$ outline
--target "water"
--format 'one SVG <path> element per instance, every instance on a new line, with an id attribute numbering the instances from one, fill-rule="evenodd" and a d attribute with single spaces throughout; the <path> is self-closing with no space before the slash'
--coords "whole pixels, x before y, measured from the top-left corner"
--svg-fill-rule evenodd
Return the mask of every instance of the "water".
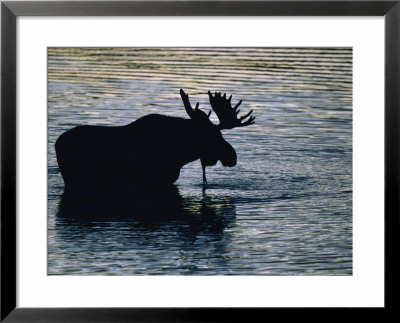
<path id="1" fill-rule="evenodd" d="M 352 275 L 352 50 L 347 48 L 88 48 L 48 48 L 48 274 L 64 275 Z M 200 161 L 196 161 L 183 167 L 172 198 L 149 201 L 129 201 L 125 204 L 71 209 L 63 198 L 63 182 L 55 159 L 54 142 L 60 134 L 77 125 L 125 125 L 150 112 L 187 118 L 178 92 L 181 87 L 189 94 L 193 105 L 199 100 L 202 110 L 209 111 L 207 90 L 225 92 L 233 95 L 233 104 L 242 99 L 242 113 L 253 109 L 256 123 L 248 127 L 223 131 L 224 137 L 238 152 L 238 164 L 231 169 L 219 165 L 207 168 L 208 185 L 203 187 Z M 213 113 L 211 119 L 218 123 Z"/>

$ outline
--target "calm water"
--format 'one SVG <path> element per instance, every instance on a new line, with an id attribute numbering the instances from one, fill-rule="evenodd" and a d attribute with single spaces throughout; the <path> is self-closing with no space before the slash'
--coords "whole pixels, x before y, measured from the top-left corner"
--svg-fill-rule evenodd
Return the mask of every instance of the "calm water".
<path id="1" fill-rule="evenodd" d="M 48 273 L 67 275 L 330 275 L 352 275 L 352 50 L 345 48 L 317 49 L 223 48 L 49 48 L 48 56 Z M 254 110 L 256 125 L 223 131 L 224 137 L 238 152 L 238 165 L 230 169 L 219 165 L 207 168 L 208 185 L 203 187 L 200 161 L 185 165 L 176 184 L 177 191 L 166 197 L 142 201 L 133 200 L 119 205 L 98 205 L 72 206 L 63 197 L 64 186 L 55 158 L 54 143 L 60 134 L 76 125 L 125 125 L 149 113 L 186 117 L 179 93 L 181 87 L 189 94 L 193 105 L 199 100 L 202 110 L 209 111 L 207 91 L 220 91 L 233 95 L 233 104 L 242 99 L 242 111 Z M 210 119 L 218 123 L 214 113 Z"/>

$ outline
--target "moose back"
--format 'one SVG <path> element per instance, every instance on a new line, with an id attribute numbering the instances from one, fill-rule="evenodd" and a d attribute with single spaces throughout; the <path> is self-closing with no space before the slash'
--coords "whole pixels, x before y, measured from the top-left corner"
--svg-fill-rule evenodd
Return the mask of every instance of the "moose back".
<path id="1" fill-rule="evenodd" d="M 225 166 L 231 167 L 236 165 L 237 157 L 235 150 L 222 136 L 221 130 L 250 125 L 254 123 L 254 117 L 250 115 L 252 111 L 239 119 L 238 115 L 240 102 L 232 109 L 231 99 L 216 92 L 214 96 L 208 91 L 211 106 L 220 121 L 220 125 L 214 125 L 209 119 L 211 111 L 208 115 L 199 109 L 199 102 L 193 110 L 186 92 L 179 90 L 186 111 L 190 119 L 153 114 L 145 116 L 125 126 L 78 126 L 62 134 L 57 140 L 55 146 L 57 160 L 65 185 L 65 191 L 81 194 L 102 195 L 149 191 L 162 188 L 172 184 L 178 179 L 181 167 L 200 158 L 203 170 L 203 181 L 206 182 L 205 167 L 214 165 L 219 161 Z"/>

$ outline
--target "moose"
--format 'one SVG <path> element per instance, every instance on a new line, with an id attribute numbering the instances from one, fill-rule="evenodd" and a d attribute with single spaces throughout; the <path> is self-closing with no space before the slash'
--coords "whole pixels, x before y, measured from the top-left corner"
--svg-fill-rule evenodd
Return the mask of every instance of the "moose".
<path id="1" fill-rule="evenodd" d="M 237 162 L 237 156 L 233 147 L 222 137 L 221 130 L 247 126 L 253 124 L 255 117 L 251 116 L 252 110 L 242 117 L 238 116 L 241 99 L 233 108 L 231 104 L 232 95 L 228 99 L 225 94 L 208 92 L 211 108 L 216 114 L 220 123 L 216 126 L 210 119 L 211 111 L 207 114 L 199 109 L 199 102 L 193 109 L 188 96 L 181 88 L 180 93 L 186 112 L 190 119 L 154 114 L 144 116 L 131 123 L 124 126 L 105 126 L 83 125 L 71 129 L 60 135 L 55 144 L 56 155 L 59 168 L 65 184 L 65 191 L 83 193 L 101 194 L 146 191 L 157 189 L 173 184 L 179 178 L 181 167 L 200 158 L 203 172 L 203 183 L 207 182 L 205 171 L 206 166 L 213 166 L 220 160 L 223 166 L 234 167 Z"/>

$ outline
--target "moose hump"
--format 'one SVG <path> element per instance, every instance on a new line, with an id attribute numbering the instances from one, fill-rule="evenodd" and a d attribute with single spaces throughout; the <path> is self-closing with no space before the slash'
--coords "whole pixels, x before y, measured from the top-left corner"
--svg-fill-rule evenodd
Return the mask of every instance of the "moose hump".
<path id="1" fill-rule="evenodd" d="M 208 115 L 199 109 L 199 102 L 193 109 L 189 101 L 189 96 L 181 89 L 180 94 L 189 119 L 153 114 L 147 115 L 125 126 L 94 126 L 88 125 L 78 126 L 63 133 L 57 140 L 55 146 L 57 160 L 64 182 L 66 191 L 81 194 L 101 195 L 114 194 L 123 194 L 141 191 L 150 191 L 171 185 L 179 178 L 180 170 L 187 163 L 200 159 L 203 169 L 203 182 L 206 182 L 205 167 L 214 165 L 219 161 L 225 166 L 231 167 L 236 165 L 237 157 L 235 150 L 222 136 L 221 130 L 247 126 L 253 124 L 255 117 L 251 116 L 252 110 L 242 117 L 238 117 L 240 101 L 232 108 L 231 103 L 232 95 L 227 99 L 225 94 L 217 93 L 213 95 L 209 92 L 210 105 L 220 121 L 218 125 L 213 124 L 209 119 L 211 111 Z"/>

